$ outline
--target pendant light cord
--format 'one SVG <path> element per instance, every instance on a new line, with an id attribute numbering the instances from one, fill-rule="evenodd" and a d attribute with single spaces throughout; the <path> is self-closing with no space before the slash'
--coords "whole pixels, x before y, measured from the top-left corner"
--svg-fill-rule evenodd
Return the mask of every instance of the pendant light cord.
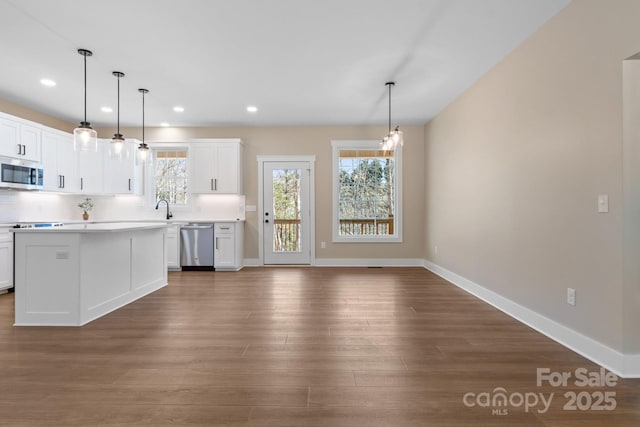
<path id="1" fill-rule="evenodd" d="M 391 85 L 392 87 L 393 83 L 388 83 L 389 91 L 389 101 L 388 99 L 389 105 L 389 116 L 388 129 L 389 135 L 391 132 Z"/>
<path id="2" fill-rule="evenodd" d="M 143 105 L 142 114 L 142 144 L 144 144 L 145 138 L 145 93 L 146 92 L 142 91 L 142 107 Z"/>
<path id="3" fill-rule="evenodd" d="M 120 102 L 120 75 L 118 75 L 117 78 L 117 88 L 118 92 L 117 101 L 117 134 L 120 135 L 119 122 L 120 116 L 119 112 Z"/>
<path id="4" fill-rule="evenodd" d="M 84 121 L 86 124 L 87 120 L 87 55 L 83 53 L 84 61 Z"/>

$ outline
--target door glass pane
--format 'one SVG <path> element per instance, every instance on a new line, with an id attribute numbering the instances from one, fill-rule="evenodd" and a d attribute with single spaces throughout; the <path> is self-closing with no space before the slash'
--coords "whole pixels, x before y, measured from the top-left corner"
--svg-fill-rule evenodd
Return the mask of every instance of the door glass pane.
<path id="1" fill-rule="evenodd" d="M 300 209 L 301 205 L 300 194 L 301 175 L 302 171 L 299 169 L 273 169 L 273 203 L 274 221 L 273 228 L 274 232 L 273 239 L 273 251 L 277 253 L 288 252 L 300 252 L 301 248 L 301 214 Z"/>

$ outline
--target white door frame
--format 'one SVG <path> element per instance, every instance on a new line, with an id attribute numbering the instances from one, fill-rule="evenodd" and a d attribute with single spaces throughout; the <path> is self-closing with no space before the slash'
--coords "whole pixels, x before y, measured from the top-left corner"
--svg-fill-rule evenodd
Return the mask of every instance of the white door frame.
<path id="1" fill-rule="evenodd" d="M 266 156 L 257 156 L 258 168 L 258 225 L 259 239 L 258 243 L 259 249 L 259 254 L 258 265 L 264 266 L 264 193 L 264 162 L 308 162 L 310 170 L 309 179 L 309 233 L 310 265 L 316 265 L 315 248 L 315 165 L 316 155 L 307 156 L 283 155 L 284 156 L 271 155 Z"/>

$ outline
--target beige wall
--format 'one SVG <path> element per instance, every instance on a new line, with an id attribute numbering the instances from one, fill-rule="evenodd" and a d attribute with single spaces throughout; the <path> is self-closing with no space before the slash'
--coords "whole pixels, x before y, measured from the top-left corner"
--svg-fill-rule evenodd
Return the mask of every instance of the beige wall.
<path id="1" fill-rule="evenodd" d="M 425 258 L 615 349 L 628 351 L 631 347 L 623 342 L 622 231 L 622 61 L 640 49 L 640 29 L 636 19 L 640 14 L 640 2 L 633 0 L 581 0 L 573 2 L 448 107 L 425 127 L 426 211 Z M 610 210 L 608 214 L 597 214 L 597 195 L 609 194 Z M 567 286 L 577 290 L 577 304 L 574 308 L 565 303 Z M 640 309 L 640 298 L 633 305 L 636 312 Z"/>
<path id="2" fill-rule="evenodd" d="M 623 187 L 624 191 L 623 224 L 623 346 L 624 353 L 640 353 L 640 204 L 640 119 L 640 54 L 636 54 L 633 60 L 625 60 L 623 67 L 624 133 L 623 144 Z"/>
<path id="3" fill-rule="evenodd" d="M 29 120 L 57 129 L 67 132 L 72 132 L 76 124 L 70 123 L 40 112 L 19 105 L 2 99 L 0 99 L 0 111 L 9 114 Z"/>
<path id="4" fill-rule="evenodd" d="M 315 195 L 316 211 L 316 257 L 332 259 L 402 258 L 421 259 L 424 230 L 424 130 L 423 126 L 402 126 L 406 138 L 403 153 L 404 243 L 383 243 L 373 244 L 351 243 L 331 244 L 332 198 L 332 158 L 331 139 L 380 139 L 386 132 L 386 127 L 322 126 L 318 127 L 212 127 L 190 128 L 150 128 L 145 130 L 145 140 L 150 141 L 183 141 L 195 138 L 217 138 L 234 137 L 241 138 L 244 143 L 244 188 L 248 205 L 258 205 L 258 170 L 257 155 L 316 155 Z M 247 220 L 245 228 L 245 257 L 258 259 L 258 219 L 255 212 L 247 212 Z M 126 137 L 141 138 L 140 129 L 126 129 L 121 130 Z M 98 129 L 99 137 L 109 137 L 115 129 Z M 326 249 L 320 249 L 320 241 L 327 241 Z"/>

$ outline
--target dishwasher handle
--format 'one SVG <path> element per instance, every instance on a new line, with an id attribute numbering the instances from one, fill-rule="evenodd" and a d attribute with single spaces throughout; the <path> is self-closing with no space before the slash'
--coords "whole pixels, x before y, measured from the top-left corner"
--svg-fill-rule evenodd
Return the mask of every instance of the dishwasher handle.
<path id="1" fill-rule="evenodd" d="M 180 227 L 183 229 L 211 229 L 213 228 L 213 224 L 200 225 L 196 224 L 190 224 L 188 225 L 184 225 Z"/>

